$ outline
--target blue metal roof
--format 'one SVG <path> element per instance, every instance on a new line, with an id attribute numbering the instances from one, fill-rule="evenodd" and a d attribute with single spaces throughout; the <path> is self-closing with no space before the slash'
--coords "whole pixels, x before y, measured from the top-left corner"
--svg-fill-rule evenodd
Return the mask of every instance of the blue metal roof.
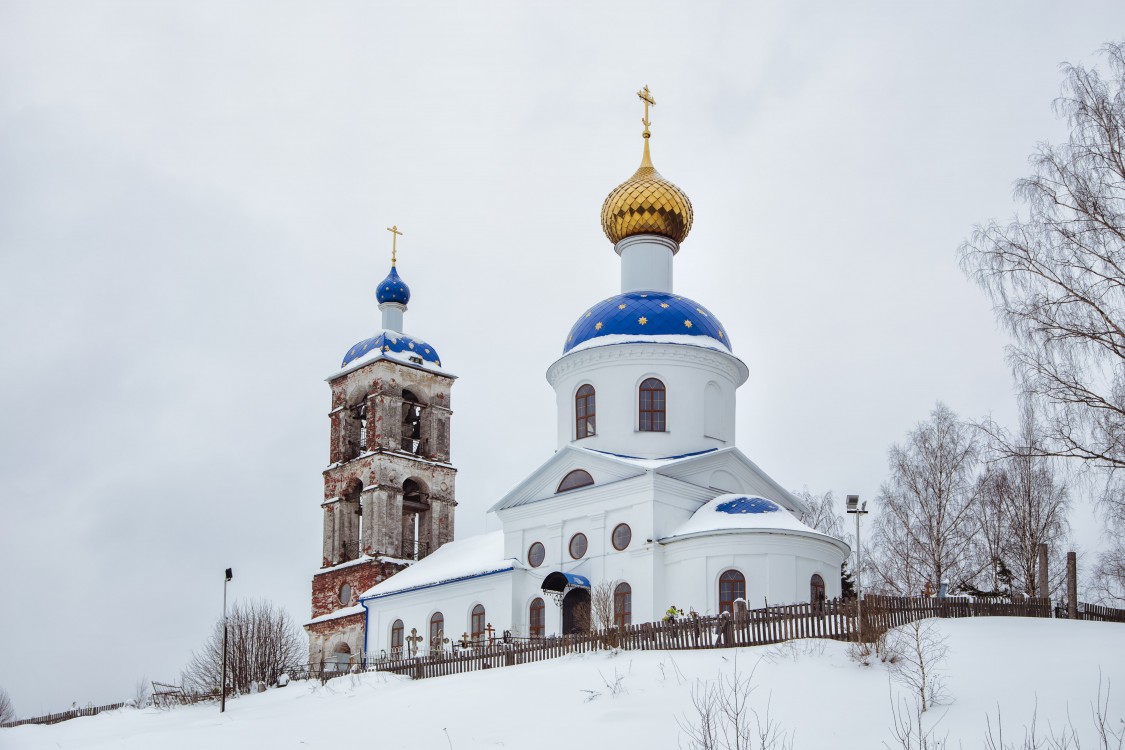
<path id="1" fill-rule="evenodd" d="M 771 500 L 755 496 L 741 496 L 715 505 L 715 511 L 728 514 L 756 514 L 776 512 L 781 508 Z"/>
<path id="2" fill-rule="evenodd" d="M 396 267 L 392 265 L 390 272 L 386 278 L 378 285 L 376 294 L 377 300 L 380 304 L 387 302 L 393 302 L 405 305 L 410 301 L 410 292 L 409 288 L 401 278 L 398 273 Z"/>
<path id="3" fill-rule="evenodd" d="M 359 342 L 349 349 L 342 362 L 342 367 L 376 349 L 386 353 L 392 352 L 407 356 L 414 356 L 440 367 L 441 363 L 439 355 L 433 347 L 420 339 L 390 331 L 383 331 L 377 335 Z"/>
<path id="4" fill-rule="evenodd" d="M 653 292 L 630 292 L 614 296 L 596 304 L 585 312 L 573 326 L 564 345 L 564 354 L 583 342 L 600 337 L 615 334 L 646 336 L 682 335 L 709 337 L 731 349 L 729 337 L 717 318 L 703 306 L 685 297 L 669 293 Z"/>

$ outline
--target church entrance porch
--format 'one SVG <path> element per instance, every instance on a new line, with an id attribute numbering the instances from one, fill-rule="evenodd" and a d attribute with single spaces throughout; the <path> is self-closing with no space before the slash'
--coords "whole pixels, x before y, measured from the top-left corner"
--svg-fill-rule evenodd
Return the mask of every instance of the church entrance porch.
<path id="1" fill-rule="evenodd" d="M 562 626 L 564 634 L 580 633 L 589 631 L 591 627 L 591 601 L 589 588 L 573 588 L 564 596 L 562 605 L 563 611 Z"/>

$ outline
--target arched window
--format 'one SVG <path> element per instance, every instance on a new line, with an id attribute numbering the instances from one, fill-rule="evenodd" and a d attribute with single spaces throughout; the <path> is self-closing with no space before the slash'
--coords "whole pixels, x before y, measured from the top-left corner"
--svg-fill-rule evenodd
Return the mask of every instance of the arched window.
<path id="1" fill-rule="evenodd" d="M 340 603 L 347 606 L 351 601 L 352 591 L 351 587 L 349 583 L 345 583 L 339 588 L 338 596 Z"/>
<path id="2" fill-rule="evenodd" d="M 470 633 L 473 641 L 483 641 L 485 635 L 486 617 L 484 605 L 478 604 L 473 609 L 471 615 Z"/>
<path id="3" fill-rule="evenodd" d="M 722 404 L 722 395 L 720 387 L 714 382 L 710 382 L 705 386 L 704 401 L 704 436 L 724 440 Z"/>
<path id="4" fill-rule="evenodd" d="M 576 439 L 581 439 L 595 434 L 595 414 L 596 410 L 595 397 L 595 390 L 592 385 L 584 384 L 577 392 L 575 399 Z"/>
<path id="5" fill-rule="evenodd" d="M 430 619 L 430 649 L 433 651 L 441 651 L 443 647 L 442 642 L 444 635 L 444 618 L 442 612 L 435 612 Z"/>
<path id="6" fill-rule="evenodd" d="M 824 579 L 818 574 L 813 574 L 810 580 L 810 603 L 818 610 L 822 607 L 826 599 L 826 591 Z"/>
<path id="7" fill-rule="evenodd" d="M 719 577 L 719 612 L 729 612 L 733 614 L 735 599 L 746 599 L 746 585 L 745 578 L 742 573 L 736 570 L 728 570 Z"/>
<path id="8" fill-rule="evenodd" d="M 529 619 L 529 637 L 543 637 L 545 634 L 545 607 L 543 598 L 536 597 L 530 604 Z"/>
<path id="9" fill-rule="evenodd" d="M 560 493 L 566 491 L 594 484 L 594 480 L 590 474 L 584 470 L 580 469 L 576 469 L 568 473 L 561 481 L 555 493 Z"/>
<path id="10" fill-rule="evenodd" d="M 394 658 L 403 656 L 404 628 L 402 619 L 396 619 L 392 625 L 391 631 L 390 648 L 390 655 Z"/>
<path id="11" fill-rule="evenodd" d="M 614 595 L 614 607 L 613 612 L 614 620 L 614 624 L 619 627 L 623 627 L 631 624 L 631 588 L 629 584 L 622 582 L 615 588 Z"/>
<path id="12" fill-rule="evenodd" d="M 645 431 L 662 432 L 666 430 L 666 395 L 664 383 L 656 378 L 649 378 L 641 383 L 639 393 L 639 431 Z"/>

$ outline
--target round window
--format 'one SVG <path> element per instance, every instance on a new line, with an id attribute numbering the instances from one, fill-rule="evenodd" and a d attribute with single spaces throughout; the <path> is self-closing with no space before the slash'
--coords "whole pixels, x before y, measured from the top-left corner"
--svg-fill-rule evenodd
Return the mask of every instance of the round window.
<path id="1" fill-rule="evenodd" d="M 342 604 L 349 604 L 351 600 L 352 590 L 350 584 L 346 583 L 341 586 L 339 593 L 339 599 Z"/>
<path id="2" fill-rule="evenodd" d="M 545 558 L 545 549 L 543 544 L 539 542 L 535 542 L 530 547 L 528 551 L 528 563 L 533 567 L 539 567 L 543 562 Z"/>
<path id="3" fill-rule="evenodd" d="M 572 558 L 579 559 L 583 557 L 586 553 L 588 545 L 587 539 L 585 535 L 581 533 L 577 533 L 571 538 L 569 546 L 569 552 Z"/>
<path id="4" fill-rule="evenodd" d="M 615 549 L 619 551 L 626 549 L 629 545 L 631 541 L 631 529 L 626 523 L 620 523 L 614 529 L 612 535 L 612 543 Z"/>

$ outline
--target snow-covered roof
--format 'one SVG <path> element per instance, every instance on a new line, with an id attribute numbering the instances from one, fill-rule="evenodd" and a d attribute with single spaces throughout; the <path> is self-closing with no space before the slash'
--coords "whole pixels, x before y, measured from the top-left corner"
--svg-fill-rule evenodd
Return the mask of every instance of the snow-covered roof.
<path id="1" fill-rule="evenodd" d="M 518 564 L 516 560 L 503 557 L 504 535 L 502 529 L 487 533 L 447 543 L 433 553 L 366 591 L 360 597 L 361 601 L 455 582 L 510 570 Z"/>
<path id="2" fill-rule="evenodd" d="M 735 494 L 723 494 L 709 501 L 696 511 L 691 517 L 664 540 L 668 540 L 693 535 L 734 530 L 753 531 L 792 531 L 820 535 L 817 531 L 806 525 L 777 502 L 757 495 Z"/>
<path id="3" fill-rule="evenodd" d="M 672 456 L 649 459 L 604 451 L 574 445 L 575 450 L 584 451 L 596 455 L 609 456 L 627 463 L 648 469 L 660 468 L 679 461 L 713 452 L 719 449 L 711 448 L 689 453 Z"/>
<path id="4" fill-rule="evenodd" d="M 309 620 L 304 624 L 309 625 L 329 621 L 349 616 L 363 614 L 365 610 L 359 604 L 339 609 L 327 614 Z"/>
<path id="5" fill-rule="evenodd" d="M 572 347 L 567 353 L 573 353 L 596 347 L 626 343 L 630 344 L 647 343 L 652 343 L 686 345 L 701 347 L 729 353 L 729 347 L 725 344 L 716 339 L 706 336 L 679 334 L 647 335 L 607 334 L 594 338 L 588 339 Z"/>
<path id="6" fill-rule="evenodd" d="M 325 378 L 330 381 L 342 375 L 379 359 L 385 359 L 411 367 L 430 371 L 451 377 L 456 377 L 442 367 L 437 352 L 432 346 L 421 339 L 394 331 L 384 329 L 379 331 L 373 336 L 354 345 L 346 354 L 340 368 Z M 411 361 L 411 357 L 418 358 L 421 362 Z"/>

